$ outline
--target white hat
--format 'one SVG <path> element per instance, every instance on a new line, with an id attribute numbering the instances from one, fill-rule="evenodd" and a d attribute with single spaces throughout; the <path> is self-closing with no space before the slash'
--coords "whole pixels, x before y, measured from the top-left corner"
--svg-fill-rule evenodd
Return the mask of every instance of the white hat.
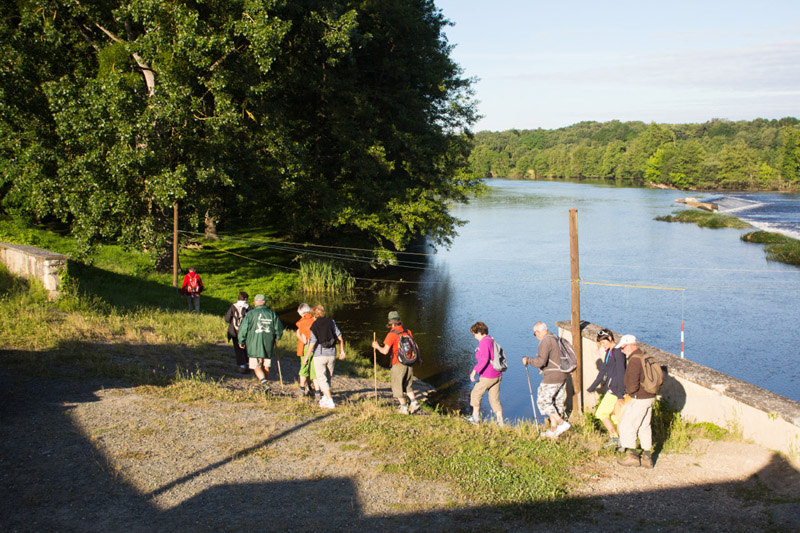
<path id="1" fill-rule="evenodd" d="M 626 345 L 631 344 L 636 344 L 637 340 L 635 336 L 631 335 L 623 335 L 621 339 L 617 345 L 616 344 L 616 348 L 620 348 Z"/>

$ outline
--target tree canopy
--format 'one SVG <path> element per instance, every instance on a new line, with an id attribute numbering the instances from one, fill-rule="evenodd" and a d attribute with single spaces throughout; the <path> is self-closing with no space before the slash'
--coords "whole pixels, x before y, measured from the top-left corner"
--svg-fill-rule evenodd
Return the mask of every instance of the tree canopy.
<path id="1" fill-rule="evenodd" d="M 118 241 L 137 248 L 166 249 L 174 202 L 179 202 L 183 228 L 198 229 L 206 217 L 224 222 L 245 215 L 275 222 L 295 239 L 358 239 L 379 250 L 402 250 L 414 238 L 426 234 L 433 244 L 447 244 L 459 222 L 446 209 L 450 201 L 462 202 L 481 185 L 468 170 L 472 126 L 477 118 L 470 83 L 450 57 L 451 48 L 442 31 L 448 22 L 431 0 L 21 0 L 0 6 L 0 187 L 3 209 L 37 218 L 55 217 L 68 223 L 84 250 L 101 241 Z"/>
<path id="2" fill-rule="evenodd" d="M 795 190 L 800 187 L 800 120 L 789 117 L 778 120 L 730 121 L 716 119 L 700 124 L 646 124 L 642 122 L 583 122 L 557 130 L 510 130 L 502 132 L 478 132 L 475 137 L 475 147 L 470 158 L 473 171 L 484 176 L 585 177 L 643 180 L 682 188 Z"/>

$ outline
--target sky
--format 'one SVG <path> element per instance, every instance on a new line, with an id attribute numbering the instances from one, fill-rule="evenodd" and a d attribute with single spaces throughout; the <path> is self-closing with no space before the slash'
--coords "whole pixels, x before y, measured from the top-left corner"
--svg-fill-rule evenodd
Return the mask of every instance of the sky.
<path id="1" fill-rule="evenodd" d="M 665 123 L 701 123 L 715 118 L 732 120 L 775 119 L 789 116 L 800 117 L 800 0 L 705 0 L 658 2 L 651 1 L 519 0 L 435 0 L 435 4 L 455 26 L 444 29 L 449 43 L 455 46 L 450 56 L 464 69 L 463 76 L 479 78 L 473 86 L 481 119 L 472 130 L 553 129 L 584 121 L 639 121 Z"/>

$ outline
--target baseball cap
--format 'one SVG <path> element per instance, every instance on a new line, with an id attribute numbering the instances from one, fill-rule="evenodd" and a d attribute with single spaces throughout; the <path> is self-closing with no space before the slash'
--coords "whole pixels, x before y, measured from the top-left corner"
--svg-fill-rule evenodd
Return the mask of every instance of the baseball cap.
<path id="1" fill-rule="evenodd" d="M 388 320 L 401 320 L 399 312 L 395 311 L 390 311 L 388 314 Z"/>
<path id="2" fill-rule="evenodd" d="M 636 344 L 637 340 L 635 336 L 631 335 L 623 335 L 619 342 L 616 346 L 616 348 L 620 348 L 626 345 L 631 344 Z"/>
<path id="3" fill-rule="evenodd" d="M 262 294 L 256 294 L 254 298 L 254 302 L 265 302 L 265 296 Z"/>

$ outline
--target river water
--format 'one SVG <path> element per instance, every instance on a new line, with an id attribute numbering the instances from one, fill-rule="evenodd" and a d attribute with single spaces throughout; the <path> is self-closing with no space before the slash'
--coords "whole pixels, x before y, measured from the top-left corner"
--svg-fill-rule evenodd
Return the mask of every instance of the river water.
<path id="1" fill-rule="evenodd" d="M 535 355 L 538 343 L 532 333 L 533 322 L 543 320 L 554 331 L 556 322 L 570 319 L 569 209 L 577 208 L 581 283 L 581 318 L 679 355 L 682 320 L 685 324 L 685 357 L 795 400 L 800 400 L 800 340 L 799 325 L 800 268 L 766 261 L 763 246 L 740 241 L 741 230 L 700 228 L 692 224 L 658 222 L 653 219 L 682 207 L 673 202 L 681 194 L 675 191 L 617 186 L 606 184 L 488 179 L 489 193 L 452 210 L 465 223 L 451 247 L 427 256 L 406 256 L 409 266 L 401 284 L 377 282 L 370 289 L 361 291 L 356 302 L 333 305 L 333 315 L 349 340 L 366 357 L 372 357 L 372 331 L 383 340 L 387 311 L 397 309 L 421 346 L 425 363 L 414 374 L 443 391 L 447 407 L 466 410 L 476 343 L 468 328 L 477 320 L 484 321 L 510 358 L 510 368 L 504 375 L 500 396 L 508 419 L 531 419 L 532 411 L 522 356 Z M 800 234 L 800 195 L 744 194 L 717 201 L 749 204 L 750 216 L 771 217 L 770 227 Z M 540 381 L 538 371 L 530 373 L 534 392 Z M 780 205 L 770 215 L 769 203 Z M 484 415 L 490 410 L 484 397 Z"/>

